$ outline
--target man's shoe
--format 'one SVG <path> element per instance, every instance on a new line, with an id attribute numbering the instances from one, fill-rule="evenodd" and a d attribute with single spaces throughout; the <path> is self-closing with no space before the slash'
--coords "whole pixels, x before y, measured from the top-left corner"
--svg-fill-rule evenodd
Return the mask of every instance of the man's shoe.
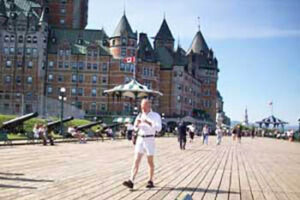
<path id="1" fill-rule="evenodd" d="M 146 188 L 153 188 L 154 186 L 153 182 L 152 181 L 148 181 L 147 186 L 146 184 Z"/>
<path id="2" fill-rule="evenodd" d="M 123 184 L 125 186 L 131 189 L 132 189 L 134 185 L 132 181 L 130 180 L 126 181 L 124 181 Z"/>

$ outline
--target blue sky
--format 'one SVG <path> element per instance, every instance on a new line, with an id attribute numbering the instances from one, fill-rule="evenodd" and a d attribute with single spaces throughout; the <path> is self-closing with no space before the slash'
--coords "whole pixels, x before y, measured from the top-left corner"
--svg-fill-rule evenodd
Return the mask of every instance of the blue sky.
<path id="1" fill-rule="evenodd" d="M 123 13 L 124 7 L 129 21 L 134 31 L 146 32 L 150 38 L 156 34 L 162 22 L 164 12 L 170 28 L 177 43 L 179 37 L 182 48 L 188 48 L 198 28 L 198 17 L 200 17 L 200 24 L 201 30 L 209 46 L 213 49 L 218 60 L 220 69 L 218 87 L 225 101 L 225 111 L 232 120 L 243 120 L 245 107 L 248 106 L 249 120 L 253 122 L 271 114 L 268 102 L 272 100 L 274 105 L 274 114 L 293 125 L 297 125 L 300 117 L 300 14 L 300 0 L 253 0 L 249 1 L 237 0 L 174 0 L 170 1 L 164 0 L 89 0 L 89 17 L 88 28 L 99 29 L 103 27 L 108 35 L 112 34 Z"/>

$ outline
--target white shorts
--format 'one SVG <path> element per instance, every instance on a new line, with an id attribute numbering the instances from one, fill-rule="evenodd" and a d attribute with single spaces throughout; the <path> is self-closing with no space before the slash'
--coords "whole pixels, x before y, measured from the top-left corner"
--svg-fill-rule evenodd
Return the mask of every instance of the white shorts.
<path id="1" fill-rule="evenodd" d="M 155 153 L 155 139 L 154 137 L 148 138 L 143 138 L 138 136 L 135 147 L 135 153 L 139 153 L 144 154 L 146 151 L 147 156 L 153 156 Z"/>

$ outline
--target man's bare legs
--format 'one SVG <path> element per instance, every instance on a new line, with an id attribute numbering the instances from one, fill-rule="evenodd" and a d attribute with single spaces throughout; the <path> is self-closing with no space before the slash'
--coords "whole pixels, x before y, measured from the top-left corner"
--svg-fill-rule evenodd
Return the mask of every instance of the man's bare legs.
<path id="1" fill-rule="evenodd" d="M 133 165 L 132 167 L 130 180 L 133 182 L 134 182 L 134 180 L 138 172 L 140 163 L 142 158 L 143 154 L 139 153 L 136 153 L 134 159 Z"/>
<path id="2" fill-rule="evenodd" d="M 149 181 L 153 181 L 154 171 L 154 157 L 152 156 L 147 156 L 147 158 L 149 169 Z"/>

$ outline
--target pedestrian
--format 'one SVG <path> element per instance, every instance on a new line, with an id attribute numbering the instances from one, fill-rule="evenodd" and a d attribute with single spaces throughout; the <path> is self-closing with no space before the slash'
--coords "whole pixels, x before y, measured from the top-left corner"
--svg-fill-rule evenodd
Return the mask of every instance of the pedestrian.
<path id="1" fill-rule="evenodd" d="M 295 130 L 289 129 L 291 130 L 287 131 L 288 140 L 291 142 L 293 141 L 294 131 Z"/>
<path id="2" fill-rule="evenodd" d="M 209 145 L 208 144 L 208 140 L 209 132 L 209 128 L 207 124 L 205 124 L 202 131 L 203 137 L 203 144 Z"/>
<path id="3" fill-rule="evenodd" d="M 239 124 L 237 127 L 237 134 L 238 142 L 241 143 L 242 133 L 242 128 Z"/>
<path id="4" fill-rule="evenodd" d="M 189 134 L 190 138 L 190 142 L 193 142 L 194 137 L 195 133 L 195 126 L 192 124 L 188 126 Z"/>
<path id="5" fill-rule="evenodd" d="M 185 150 L 186 142 L 186 138 L 187 134 L 186 133 L 187 129 L 186 125 L 182 122 L 179 124 L 178 131 L 178 140 L 180 145 L 180 149 L 183 150 Z"/>
<path id="6" fill-rule="evenodd" d="M 134 129 L 134 125 L 133 127 L 132 123 L 127 123 L 126 126 L 126 135 L 128 140 L 131 140 L 132 138 L 133 131 Z"/>
<path id="7" fill-rule="evenodd" d="M 220 145 L 221 143 L 222 138 L 223 134 L 223 132 L 221 128 L 219 127 L 218 126 L 216 130 L 217 140 L 217 145 Z"/>
<path id="8" fill-rule="evenodd" d="M 148 188 L 153 188 L 154 186 L 153 180 L 154 174 L 154 165 L 155 143 L 155 133 L 161 131 L 162 126 L 161 119 L 160 115 L 157 113 L 152 111 L 151 106 L 151 102 L 147 99 L 143 99 L 141 102 L 141 113 L 137 117 L 134 124 L 134 128 L 137 132 L 137 138 L 135 146 L 135 153 L 134 160 L 129 181 L 123 181 L 123 185 L 133 190 L 134 185 L 134 181 L 138 171 L 143 154 L 146 153 L 147 157 L 149 172 L 149 179 L 146 186 Z"/>
<path id="9" fill-rule="evenodd" d="M 253 140 L 255 136 L 255 127 L 253 125 L 251 132 L 251 136 Z"/>
<path id="10" fill-rule="evenodd" d="M 77 131 L 77 126 L 72 126 L 68 128 L 68 133 L 73 137 L 77 138 L 80 144 L 85 144 L 86 142 L 85 134 L 78 130 Z"/>
<path id="11" fill-rule="evenodd" d="M 232 130 L 232 136 L 234 142 L 236 140 L 237 132 L 237 126 L 235 126 Z"/>

